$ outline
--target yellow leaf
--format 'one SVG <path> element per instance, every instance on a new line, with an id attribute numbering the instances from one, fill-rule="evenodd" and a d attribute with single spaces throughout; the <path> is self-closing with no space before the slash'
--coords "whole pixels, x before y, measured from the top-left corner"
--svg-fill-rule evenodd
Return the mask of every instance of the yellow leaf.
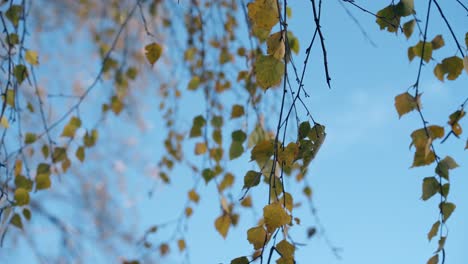
<path id="1" fill-rule="evenodd" d="M 236 104 L 234 105 L 233 105 L 231 113 L 231 119 L 237 118 L 242 116 L 243 114 L 244 116 L 244 107 L 241 105 Z"/>
<path id="2" fill-rule="evenodd" d="M 177 243 L 178 245 L 179 251 L 181 251 L 181 252 L 185 250 L 186 246 L 185 240 L 181 239 L 179 239 Z"/>
<path id="3" fill-rule="evenodd" d="M 206 153 L 207 149 L 206 144 L 202 142 L 201 143 L 197 143 L 195 147 L 195 153 L 196 155 L 200 155 Z"/>
<path id="4" fill-rule="evenodd" d="M 193 214 L 193 209 L 191 207 L 187 207 L 185 210 L 185 214 L 188 218 L 189 217 Z"/>
<path id="5" fill-rule="evenodd" d="M 25 54 L 25 58 L 28 63 L 32 65 L 38 65 L 39 63 L 38 53 L 35 51 L 31 50 L 27 50 Z"/>
<path id="6" fill-rule="evenodd" d="M 398 113 L 400 118 L 405 114 L 417 109 L 418 105 L 419 105 L 421 109 L 420 99 L 420 95 L 415 98 L 407 92 L 405 92 L 395 97 L 395 107 Z"/>
<path id="7" fill-rule="evenodd" d="M 263 166 L 264 163 L 270 159 L 270 158 L 274 153 L 274 145 L 272 141 L 268 140 L 264 140 L 256 144 L 254 148 L 252 149 L 251 154 L 251 160 L 255 160 L 256 161 Z"/>
<path id="8" fill-rule="evenodd" d="M 234 175 L 230 173 L 226 173 L 223 179 L 219 185 L 219 191 L 221 192 L 227 188 L 233 185 L 234 181 Z"/>
<path id="9" fill-rule="evenodd" d="M 81 127 L 81 119 L 75 116 L 73 116 L 68 123 L 64 128 L 61 135 L 63 137 L 74 137 L 75 135 L 76 130 Z"/>
<path id="10" fill-rule="evenodd" d="M 260 55 L 255 62 L 254 67 L 254 72 L 256 76 L 256 82 L 261 88 L 265 90 L 276 85 L 280 84 L 282 78 L 284 74 L 284 63 L 271 55 L 266 56 Z"/>
<path id="11" fill-rule="evenodd" d="M 252 244 L 256 250 L 262 248 L 263 246 L 268 240 L 267 234 L 263 226 L 257 226 L 259 227 L 250 228 L 247 232 L 247 238 L 250 244 Z"/>
<path id="12" fill-rule="evenodd" d="M 244 207 L 252 207 L 252 200 L 251 196 L 249 196 L 245 197 L 241 202 L 241 205 Z"/>
<path id="13" fill-rule="evenodd" d="M 30 199 L 29 194 L 27 190 L 23 188 L 17 188 L 15 191 L 14 195 L 14 199 L 15 199 L 17 205 L 21 206 L 29 204 Z"/>
<path id="14" fill-rule="evenodd" d="M 440 48 L 444 46 L 445 44 L 444 40 L 442 36 L 443 35 L 437 35 L 431 42 L 433 50 L 439 49 Z"/>
<path id="15" fill-rule="evenodd" d="M 251 20 L 254 34 L 262 40 L 268 35 L 272 27 L 277 24 L 279 20 L 278 21 L 279 14 L 277 6 L 277 0 L 255 0 L 247 5 L 248 11 L 248 16 Z"/>
<path id="16" fill-rule="evenodd" d="M 287 241 L 285 240 L 283 240 L 276 245 L 276 249 L 278 250 L 282 257 L 288 258 L 292 258 L 294 256 L 295 248 L 294 246 Z"/>
<path id="17" fill-rule="evenodd" d="M 145 54 L 147 59 L 151 65 L 155 65 L 154 64 L 160 57 L 162 53 L 162 47 L 158 44 L 154 42 L 145 46 Z"/>
<path id="18" fill-rule="evenodd" d="M 231 219 L 229 215 L 227 214 L 223 214 L 215 220 L 215 226 L 216 230 L 220 233 L 223 238 L 226 238 L 228 232 L 231 224 Z"/>
<path id="19" fill-rule="evenodd" d="M 285 192 L 282 198 L 279 199 L 280 203 L 284 205 L 286 209 L 292 212 L 293 206 L 293 198 L 291 194 L 287 192 Z"/>
<path id="20" fill-rule="evenodd" d="M 9 128 L 9 124 L 8 119 L 4 116 L 2 116 L 0 122 L 1 125 L 5 128 Z"/>
<path id="21" fill-rule="evenodd" d="M 200 197 L 194 189 L 193 189 L 189 191 L 188 196 L 190 200 L 196 203 L 198 203 L 200 198 Z"/>
<path id="22" fill-rule="evenodd" d="M 77 149 L 75 154 L 78 159 L 82 162 L 83 162 L 85 158 L 85 153 L 84 148 L 83 146 L 79 146 L 81 147 L 77 147 L 79 148 Z"/>
<path id="23" fill-rule="evenodd" d="M 36 188 L 37 190 L 41 190 L 50 188 L 51 184 L 51 182 L 50 178 L 48 174 L 38 174 L 36 177 L 35 182 L 36 180 Z"/>
<path id="24" fill-rule="evenodd" d="M 439 263 L 439 259 L 438 255 L 435 255 L 429 259 L 427 263 L 428 264 L 437 264 Z"/>
<path id="25" fill-rule="evenodd" d="M 283 60 L 285 53 L 285 37 L 283 32 L 281 31 L 282 32 L 277 32 L 269 36 L 267 40 L 267 54 L 270 55 L 279 60 Z"/>
<path id="26" fill-rule="evenodd" d="M 444 81 L 444 78 L 446 74 L 447 76 L 447 80 L 454 80 L 458 78 L 458 77 L 461 73 L 464 67 L 464 61 L 460 58 L 456 56 L 454 56 L 443 59 L 441 63 L 437 64 L 435 68 L 434 69 L 434 74 L 440 81 Z"/>
<path id="27" fill-rule="evenodd" d="M 269 233 L 271 233 L 278 228 L 291 222 L 291 217 L 279 203 L 280 202 L 275 202 L 264 207 L 263 210 L 263 215 L 265 220 L 265 224 Z"/>

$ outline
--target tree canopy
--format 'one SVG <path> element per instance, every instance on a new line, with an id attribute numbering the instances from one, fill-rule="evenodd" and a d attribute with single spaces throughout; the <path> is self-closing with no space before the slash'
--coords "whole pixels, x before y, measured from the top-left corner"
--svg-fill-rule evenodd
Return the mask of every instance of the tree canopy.
<path id="1" fill-rule="evenodd" d="M 341 249 L 327 235 L 315 202 L 314 165 L 328 139 L 330 121 L 317 105 L 317 93 L 344 93 L 343 87 L 336 87 L 334 68 L 345 67 L 357 79 L 378 75 L 399 87 L 388 106 L 402 122 L 409 119 L 412 129 L 392 128 L 406 134 L 412 155 L 407 166 L 425 174 L 415 192 L 424 201 L 437 201 L 431 215 L 413 217 L 436 219 L 420 236 L 434 242 L 436 250 L 425 255 L 428 264 L 444 263 L 450 252 L 444 245 L 449 236 L 449 221 L 456 210 L 457 201 L 450 199 L 451 171 L 462 165 L 468 141 L 463 131 L 468 95 L 460 89 L 461 97 L 444 108 L 434 99 L 426 100 L 425 78 L 435 77 L 442 84 L 466 89 L 468 65 L 467 5 L 458 0 L 449 3 L 433 0 L 416 3 L 412 0 L 391 1 L 387 4 L 348 0 L 327 1 L 231 0 L 161 1 L 157 0 L 99 1 L 37 1 L 13 0 L 0 3 L 1 36 L 0 41 L 1 84 L 0 141 L 0 231 L 2 247 L 23 241 L 39 262 L 53 263 L 86 262 L 94 257 L 104 263 L 154 263 L 175 255 L 178 261 L 190 262 L 190 241 L 202 241 L 203 237 L 187 238 L 188 229 L 214 229 L 226 241 L 235 232 L 241 234 L 251 250 L 216 260 L 206 255 L 206 263 L 304 263 L 295 253 L 308 248 L 302 240 L 322 237 L 335 258 L 341 258 Z M 366 47 L 385 54 L 388 43 L 403 43 L 407 57 L 395 58 L 402 65 L 412 64 L 410 79 L 396 75 L 397 69 L 382 71 L 387 61 L 371 57 L 373 72 L 359 72 L 367 67 L 334 55 L 329 48 L 330 21 L 352 24 L 353 32 L 340 31 L 341 41 L 332 44 L 341 47 L 345 54 L 356 52 L 355 43 L 347 42 L 347 34 L 363 36 Z M 218 213 L 200 226 L 192 222 L 193 215 L 204 210 Z M 173 199 L 150 205 L 164 187 L 176 190 Z M 361 160 L 351 152 L 346 154 L 357 168 L 374 161 Z M 386 39 L 377 46 L 369 32 L 376 31 Z M 135 219 L 139 209 L 145 211 L 144 220 Z M 43 240 L 61 245 L 55 248 L 44 246 Z M 203 204 L 204 197 L 214 198 L 214 203 Z M 392 158 L 385 158 L 389 167 L 393 166 Z M 348 83 L 346 89 L 353 90 L 356 84 Z M 444 122 L 433 116 L 444 114 Z M 127 253 L 128 248 L 137 249 L 137 253 Z M 41 227 L 51 236 L 45 239 Z M 338 101 L 329 107 L 342 107 Z"/>

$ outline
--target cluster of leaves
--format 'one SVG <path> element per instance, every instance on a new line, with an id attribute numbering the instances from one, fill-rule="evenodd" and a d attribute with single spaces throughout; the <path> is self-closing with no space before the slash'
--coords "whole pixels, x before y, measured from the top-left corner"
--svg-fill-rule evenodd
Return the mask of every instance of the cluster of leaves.
<path id="1" fill-rule="evenodd" d="M 445 58 L 436 63 L 433 72 L 436 78 L 441 81 L 457 79 L 462 73 L 464 68 L 468 75 L 468 57 L 464 54 L 468 49 L 468 32 L 464 33 L 466 47 L 462 48 L 437 1 L 429 1 L 424 31 L 422 31 L 416 14 L 413 0 L 402 0 L 396 4 L 392 3 L 376 13 L 376 21 L 380 28 L 392 32 L 397 33 L 401 30 L 407 39 L 411 39 L 416 24 L 420 30 L 420 39 L 416 45 L 408 47 L 408 61 L 413 61 L 416 57 L 420 57 L 419 71 L 416 82 L 413 86 L 414 95 L 408 91 L 395 96 L 395 106 L 400 118 L 411 111 L 417 111 L 424 126 L 412 132 L 411 137 L 412 141 L 410 146 L 414 146 L 415 150 L 412 167 L 424 166 L 436 163 L 435 173 L 438 177 L 427 177 L 423 179 L 423 191 L 422 198 L 424 202 L 439 192 L 441 199 L 439 206 L 440 219 L 433 224 L 428 234 L 429 241 L 439 233 L 439 243 L 438 248 L 432 257 L 428 260 L 428 264 L 439 263 L 439 253 L 443 252 L 445 256 L 444 247 L 447 235 L 442 232 L 446 221 L 455 209 L 455 204 L 447 201 L 450 188 L 449 170 L 459 167 L 452 157 L 448 156 L 442 160 L 437 154 L 434 145 L 434 140 L 441 139 L 445 141 L 451 134 L 458 138 L 462 133 L 461 120 L 465 114 L 464 109 L 468 99 L 464 102 L 458 110 L 450 114 L 448 124 L 451 131 L 446 134 L 443 126 L 435 125 L 428 125 L 422 111 L 422 92 L 420 92 L 419 83 L 420 74 L 423 64 L 434 61 L 433 52 L 445 46 L 445 41 L 442 34 L 436 35 L 431 41 L 427 41 L 429 21 L 431 17 L 431 4 L 436 5 L 441 16 L 444 20 L 456 46 L 459 54 Z M 401 20 L 406 17 L 413 17 L 407 21 L 401 26 Z M 468 139 L 465 148 L 468 149 Z"/>

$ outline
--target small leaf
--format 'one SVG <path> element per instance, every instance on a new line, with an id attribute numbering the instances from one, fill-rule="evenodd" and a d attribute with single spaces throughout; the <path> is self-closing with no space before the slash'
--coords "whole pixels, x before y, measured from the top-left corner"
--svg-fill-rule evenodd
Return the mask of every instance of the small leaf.
<path id="1" fill-rule="evenodd" d="M 243 256 L 241 257 L 236 258 L 232 260 L 231 260 L 230 264 L 248 264 L 250 263 L 247 257 Z"/>
<path id="2" fill-rule="evenodd" d="M 83 162 L 85 158 L 85 151 L 83 146 L 79 146 L 81 147 L 77 147 L 79 148 L 77 149 L 75 154 L 79 161 L 80 159 L 80 162 Z"/>
<path id="3" fill-rule="evenodd" d="M 5 128 L 9 128 L 9 124 L 8 119 L 4 116 L 2 116 L 0 122 L 1 125 Z"/>
<path id="4" fill-rule="evenodd" d="M 408 51 L 408 56 L 410 61 L 412 61 L 415 56 L 422 57 L 425 62 L 429 62 L 432 57 L 432 50 L 433 50 L 431 42 L 424 42 L 420 41 L 414 46 L 409 48 Z M 423 52 L 423 45 L 424 47 L 424 55 L 422 54 Z"/>
<path id="5" fill-rule="evenodd" d="M 237 118 L 243 116 L 245 114 L 244 109 L 245 108 L 241 105 L 236 104 L 234 105 L 233 105 L 231 113 L 231 119 Z"/>
<path id="6" fill-rule="evenodd" d="M 168 244 L 164 243 L 162 243 L 159 247 L 159 251 L 162 257 L 163 256 L 164 256 L 168 254 L 170 250 L 170 248 Z"/>
<path id="7" fill-rule="evenodd" d="M 232 140 L 241 143 L 245 141 L 247 136 L 246 135 L 242 130 L 235 130 L 237 131 L 233 131 L 231 135 L 232 136 Z"/>
<path id="8" fill-rule="evenodd" d="M 200 143 L 196 143 L 195 150 L 195 155 L 200 155 L 206 153 L 207 149 L 207 147 L 205 143 L 201 142 Z"/>
<path id="9" fill-rule="evenodd" d="M 432 47 L 433 48 L 431 49 L 436 50 L 444 46 L 445 44 L 444 40 L 442 36 L 443 35 L 438 35 L 431 41 Z"/>
<path id="10" fill-rule="evenodd" d="M 191 207 L 187 207 L 186 209 L 185 207 L 185 214 L 187 218 L 191 216 L 193 213 L 193 209 Z"/>
<path id="11" fill-rule="evenodd" d="M 271 55 L 267 56 L 260 55 L 255 62 L 254 66 L 254 70 L 256 77 L 256 82 L 259 86 L 265 90 L 276 85 L 280 84 L 282 78 L 284 74 L 284 66 L 283 62 L 277 59 Z"/>
<path id="12" fill-rule="evenodd" d="M 202 176 L 207 184 L 211 179 L 212 179 L 216 176 L 215 175 L 213 171 L 211 169 L 207 168 L 202 171 Z"/>
<path id="13" fill-rule="evenodd" d="M 229 156 L 230 160 L 236 159 L 237 158 L 241 156 L 244 152 L 244 148 L 241 142 L 237 141 L 233 141 L 231 144 L 229 151 Z"/>
<path id="14" fill-rule="evenodd" d="M 446 156 L 445 158 L 440 161 L 436 167 L 435 172 L 440 176 L 448 180 L 449 178 L 449 170 L 457 168 L 458 166 L 454 159 L 449 156 Z"/>
<path id="15" fill-rule="evenodd" d="M 162 53 L 162 47 L 158 44 L 154 42 L 145 46 L 145 55 L 150 64 L 153 65 L 160 57 Z"/>
<path id="16" fill-rule="evenodd" d="M 14 179 L 15 185 L 18 188 L 26 189 L 24 190 L 30 191 L 32 190 L 33 182 L 29 179 L 22 175 L 19 174 L 15 176 L 15 181 Z"/>
<path id="17" fill-rule="evenodd" d="M 440 238 L 438 242 L 438 248 L 435 253 L 437 253 L 441 251 L 443 249 L 444 249 L 446 239 L 447 238 L 443 236 L 441 237 Z"/>
<path id="18" fill-rule="evenodd" d="M 36 188 L 37 190 L 41 190 L 50 188 L 51 184 L 50 176 L 47 174 L 38 174 L 36 177 L 35 182 L 36 180 Z"/>
<path id="19" fill-rule="evenodd" d="M 277 202 L 275 202 L 264 207 L 263 209 L 263 213 L 265 224 L 269 233 L 271 233 L 278 228 L 291 222 L 291 216 L 287 214 L 284 208 Z"/>
<path id="20" fill-rule="evenodd" d="M 37 135 L 33 133 L 26 133 L 25 138 L 25 144 L 30 144 L 34 143 L 37 139 Z"/>
<path id="21" fill-rule="evenodd" d="M 243 200 L 242 198 L 241 205 L 241 206 L 250 208 L 251 206 L 252 208 L 252 200 L 251 196 L 249 196 L 245 197 Z"/>
<path id="22" fill-rule="evenodd" d="M 438 221 L 436 221 L 432 226 L 428 234 L 427 235 L 429 241 L 431 241 L 433 237 L 435 237 L 437 234 L 440 226 L 440 222 Z"/>
<path id="23" fill-rule="evenodd" d="M 267 234 L 263 226 L 257 226 L 259 227 L 250 228 L 247 232 L 247 239 L 249 242 L 249 243 L 253 245 L 255 250 L 262 248 L 267 239 Z"/>
<path id="24" fill-rule="evenodd" d="M 23 11 L 23 9 L 21 5 L 11 5 L 9 9 L 7 10 L 5 14 L 8 19 L 14 26 L 14 27 L 18 27 L 19 21 L 22 15 Z"/>
<path id="25" fill-rule="evenodd" d="M 64 128 L 61 135 L 63 137 L 69 137 L 73 138 L 75 135 L 77 129 L 81 127 L 81 119 L 75 116 L 73 116 Z"/>
<path id="26" fill-rule="evenodd" d="M 409 39 L 411 36 L 414 30 L 414 27 L 416 23 L 416 20 L 414 19 L 411 20 L 403 24 L 403 32 L 407 39 Z"/>
<path id="27" fill-rule="evenodd" d="M 418 105 L 419 105 L 421 109 L 420 102 L 420 96 L 414 97 L 407 92 L 405 92 L 395 97 L 395 107 L 398 113 L 400 118 L 405 114 L 417 109 Z"/>
<path id="28" fill-rule="evenodd" d="M 196 203 L 198 203 L 200 199 L 200 197 L 197 192 L 193 189 L 188 192 L 188 196 L 190 200 Z"/>
<path id="29" fill-rule="evenodd" d="M 440 191 L 441 195 L 446 198 L 447 198 L 448 195 L 450 190 L 450 183 L 445 183 L 442 187 Z"/>
<path id="30" fill-rule="evenodd" d="M 427 264 L 437 264 L 439 263 L 439 259 L 438 255 L 436 255 L 432 256 L 428 261 Z"/>
<path id="31" fill-rule="evenodd" d="M 67 157 L 66 149 L 62 147 L 55 147 L 53 152 L 52 155 L 52 160 L 54 163 L 62 161 L 66 159 Z"/>
<path id="32" fill-rule="evenodd" d="M 18 64 L 20 65 L 16 65 L 14 69 L 14 75 L 20 85 L 28 76 L 28 73 L 27 68 L 22 64 Z"/>
<path id="33" fill-rule="evenodd" d="M 223 238 L 226 238 L 229 228 L 231 224 L 231 218 L 226 214 L 221 215 L 223 216 L 218 217 L 215 221 L 215 227 L 216 229 L 220 234 Z"/>
<path id="34" fill-rule="evenodd" d="M 400 24 L 400 18 L 402 17 L 397 14 L 396 15 L 396 10 L 395 5 L 392 4 L 378 11 L 376 15 L 376 22 L 379 26 L 381 30 L 385 29 L 389 32 L 397 32 L 398 28 Z"/>
<path id="35" fill-rule="evenodd" d="M 20 229 L 24 228 L 23 227 L 20 215 L 16 213 L 15 213 L 11 219 L 10 222 L 11 224 Z"/>
<path id="36" fill-rule="evenodd" d="M 285 40 L 284 42 L 285 37 L 283 32 L 276 32 L 268 37 L 267 42 L 267 54 L 270 55 L 279 60 L 283 59 L 285 54 Z"/>
<path id="37" fill-rule="evenodd" d="M 122 101 L 116 96 L 112 96 L 111 101 L 111 106 L 110 106 L 112 111 L 117 115 L 121 114 L 120 113 L 123 109 L 124 105 Z"/>
<path id="38" fill-rule="evenodd" d="M 29 221 L 31 218 L 31 211 L 29 209 L 25 208 L 24 208 L 22 212 L 23 212 L 23 216 Z"/>
<path id="39" fill-rule="evenodd" d="M 233 175 L 230 173 L 226 173 L 223 178 L 223 179 L 219 185 L 219 191 L 221 192 L 233 185 L 234 181 L 234 175 Z"/>
<path id="40" fill-rule="evenodd" d="M 93 129 L 91 132 L 91 133 L 86 132 L 85 137 L 84 135 L 83 140 L 84 146 L 89 147 L 87 148 L 94 146 L 98 138 L 98 134 L 97 130 Z"/>
<path id="41" fill-rule="evenodd" d="M 294 256 L 295 248 L 292 244 L 285 240 L 283 240 L 277 244 L 276 247 L 276 248 L 281 255 L 282 257 L 286 257 L 286 258 Z"/>
<path id="42" fill-rule="evenodd" d="M 28 63 L 32 65 L 38 65 L 39 63 L 38 53 L 35 51 L 31 50 L 27 50 L 25 54 L 25 58 Z"/>
<path id="43" fill-rule="evenodd" d="M 243 188 L 250 188 L 258 185 L 259 184 L 262 173 L 251 170 L 249 170 L 244 177 L 244 184 Z"/>
<path id="44" fill-rule="evenodd" d="M 251 154 L 251 160 L 256 160 L 259 164 L 263 164 L 270 159 L 270 158 L 274 153 L 274 146 L 272 141 L 268 140 L 264 140 L 256 144 L 254 148 L 252 149 Z"/>
<path id="45" fill-rule="evenodd" d="M 458 78 L 458 77 L 461 73 L 464 67 L 464 61 L 460 58 L 456 56 L 454 56 L 443 59 L 441 63 L 437 64 L 435 68 L 434 69 L 434 74 L 440 81 L 444 81 L 444 78 L 446 74 L 447 76 L 447 80 L 454 80 Z"/>
<path id="46" fill-rule="evenodd" d="M 180 252 L 184 251 L 186 247 L 186 245 L 185 240 L 181 239 L 180 238 L 177 242 L 178 247 Z"/>
<path id="47" fill-rule="evenodd" d="M 425 201 L 432 197 L 434 195 L 439 191 L 439 183 L 435 177 L 427 177 L 423 179 L 422 193 L 422 197 L 421 198 Z"/>
<path id="48" fill-rule="evenodd" d="M 308 121 L 304 121 L 306 122 L 303 122 L 299 125 L 298 136 L 299 139 L 303 139 L 308 136 L 309 133 L 311 129 L 310 123 Z"/>
<path id="49" fill-rule="evenodd" d="M 27 190 L 23 188 L 18 188 L 15 190 L 14 197 L 15 201 L 18 206 L 21 206 L 29 204 L 30 199 L 29 194 Z"/>
<path id="50" fill-rule="evenodd" d="M 443 202 L 441 203 L 440 203 L 439 207 L 442 213 L 443 217 L 443 222 L 447 222 L 446 221 L 451 215 L 455 209 L 456 208 L 455 204 L 448 202 Z"/>

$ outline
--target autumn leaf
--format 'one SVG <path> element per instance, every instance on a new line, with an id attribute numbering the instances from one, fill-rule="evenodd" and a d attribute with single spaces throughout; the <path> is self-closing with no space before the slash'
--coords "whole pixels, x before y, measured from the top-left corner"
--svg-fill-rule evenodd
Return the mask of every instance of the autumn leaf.
<path id="1" fill-rule="evenodd" d="M 281 255 L 282 257 L 291 258 L 294 256 L 295 248 L 293 245 L 286 240 L 281 240 L 276 246 L 276 248 Z"/>
<path id="2" fill-rule="evenodd" d="M 255 250 L 262 248 L 265 242 L 266 244 L 267 240 L 267 235 L 266 230 L 262 227 L 264 226 L 257 226 L 259 227 L 250 228 L 247 232 L 247 239 L 249 242 L 249 243 L 253 245 Z"/>
<path id="3" fill-rule="evenodd" d="M 456 56 L 451 56 L 453 57 L 446 58 L 442 60 L 442 62 L 437 64 L 434 69 L 434 73 L 437 78 L 441 81 L 444 81 L 444 77 L 446 76 L 447 80 L 454 80 L 458 78 L 458 77 L 461 73 L 464 67 L 464 63 L 462 59 Z"/>
<path id="4" fill-rule="evenodd" d="M 442 222 L 446 222 L 446 221 L 451 215 L 455 209 L 456 208 L 455 204 L 448 202 L 443 202 L 439 204 L 439 207 L 442 213 L 443 218 Z"/>
<path id="5" fill-rule="evenodd" d="M 280 84 L 282 78 L 284 74 L 284 63 L 271 55 L 266 56 L 260 55 L 255 62 L 254 66 L 254 70 L 256 77 L 256 82 L 261 88 L 265 90 L 276 85 Z"/>
<path id="6" fill-rule="evenodd" d="M 14 195 L 14 199 L 15 199 L 17 205 L 21 206 L 29 204 L 30 199 L 29 194 L 27 190 L 23 188 L 17 188 L 15 191 Z"/>
<path id="7" fill-rule="evenodd" d="M 437 235 L 440 225 L 440 221 L 436 221 L 432 226 L 428 234 L 427 235 L 429 241 L 431 241 L 433 237 L 435 237 Z"/>
<path id="8" fill-rule="evenodd" d="M 285 210 L 279 203 L 280 202 L 275 202 L 264 207 L 263 210 L 263 215 L 265 220 L 265 224 L 269 233 L 272 233 L 276 229 L 291 222 L 291 216 L 287 214 Z"/>
<path id="9" fill-rule="evenodd" d="M 223 214 L 215 220 L 215 227 L 219 234 L 224 238 L 226 238 L 229 228 L 231 224 L 231 219 L 229 215 L 227 214 Z"/>
<path id="10" fill-rule="evenodd" d="M 158 44 L 154 42 L 145 46 L 145 55 L 149 63 L 152 65 L 159 59 L 162 53 L 162 47 Z"/>
<path id="11" fill-rule="evenodd" d="M 421 108 L 420 99 L 420 95 L 415 98 L 407 92 L 405 92 L 395 97 L 395 106 L 400 118 L 405 114 L 410 112 L 418 108 L 418 104 L 420 109 Z"/>
<path id="12" fill-rule="evenodd" d="M 416 23 L 416 20 L 414 19 L 411 20 L 403 24 L 403 32 L 407 39 L 409 39 L 411 36 L 414 30 L 414 27 Z"/>
<path id="13" fill-rule="evenodd" d="M 421 198 L 424 200 L 428 200 L 430 198 L 439 191 L 439 183 L 435 177 L 427 177 L 423 179 L 422 196 Z"/>

